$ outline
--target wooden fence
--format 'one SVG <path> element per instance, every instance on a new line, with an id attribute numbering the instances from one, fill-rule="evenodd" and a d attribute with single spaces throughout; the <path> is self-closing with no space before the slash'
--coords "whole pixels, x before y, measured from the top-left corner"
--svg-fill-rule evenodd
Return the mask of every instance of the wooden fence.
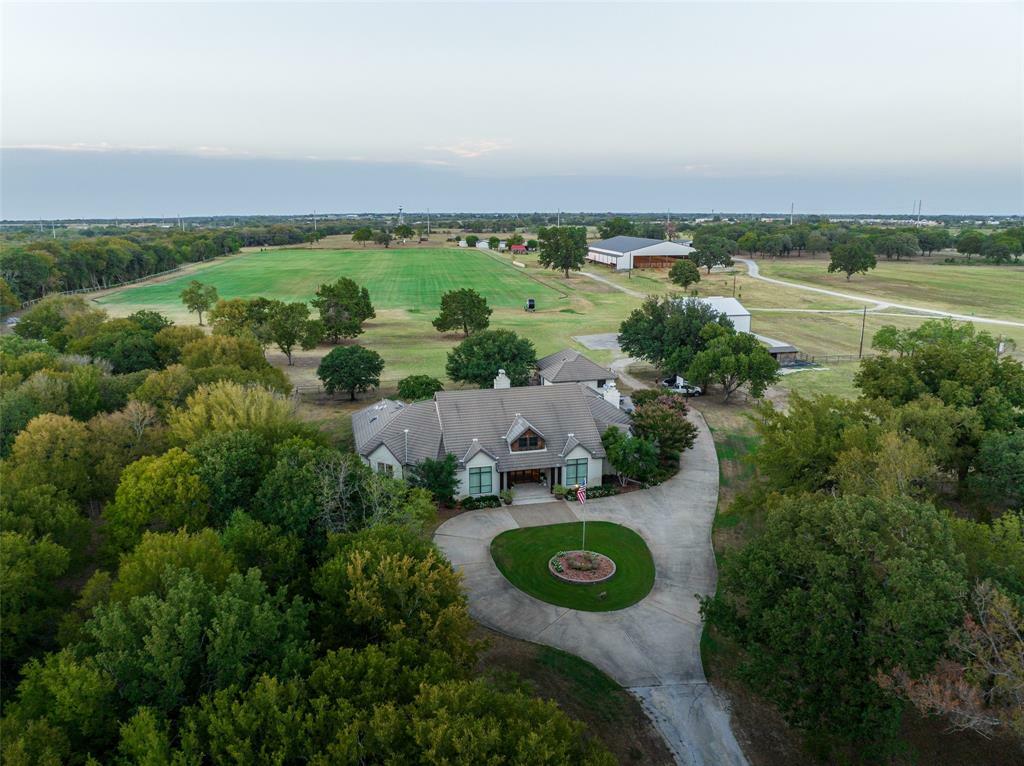
<path id="1" fill-rule="evenodd" d="M 875 357 L 878 354 L 869 353 L 865 353 L 861 355 L 853 354 L 812 355 L 801 352 L 797 356 L 798 361 L 814 364 L 822 364 L 858 361 L 862 359 Z"/>

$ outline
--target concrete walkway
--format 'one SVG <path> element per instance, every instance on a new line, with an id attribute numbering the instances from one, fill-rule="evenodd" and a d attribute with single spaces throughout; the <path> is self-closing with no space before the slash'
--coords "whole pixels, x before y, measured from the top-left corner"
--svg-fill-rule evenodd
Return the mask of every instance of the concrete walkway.
<path id="1" fill-rule="evenodd" d="M 1024 327 L 1024 322 L 997 319 L 954 313 L 906 304 L 896 303 L 867 296 L 846 293 L 802 284 L 790 281 L 761 276 L 757 262 L 748 258 L 734 257 L 734 260 L 746 264 L 749 277 L 762 281 L 788 287 L 870 304 L 868 310 L 873 312 L 885 309 L 897 309 L 930 315 L 938 317 L 948 317 L 956 320 L 1016 327 Z"/>
<path id="2" fill-rule="evenodd" d="M 684 455 L 680 472 L 661 486 L 620 496 L 590 500 L 586 506 L 587 519 L 610 521 L 632 528 L 648 542 L 657 570 L 652 592 L 639 603 L 618 611 L 601 613 L 580 611 L 546 604 L 516 589 L 500 574 L 490 554 L 490 541 L 505 530 L 579 520 L 582 507 L 561 501 L 545 504 L 468 512 L 448 520 L 438 529 L 434 539 L 456 568 L 463 570 L 471 615 L 482 624 L 515 637 L 560 648 L 590 661 L 639 698 L 680 763 L 689 766 L 744 766 L 747 762 L 729 726 L 729 715 L 703 675 L 699 646 L 702 628 L 697 597 L 715 592 L 716 570 L 710 538 L 718 495 L 718 465 L 711 434 L 699 413 L 690 413 L 700 432 L 695 447 Z"/>

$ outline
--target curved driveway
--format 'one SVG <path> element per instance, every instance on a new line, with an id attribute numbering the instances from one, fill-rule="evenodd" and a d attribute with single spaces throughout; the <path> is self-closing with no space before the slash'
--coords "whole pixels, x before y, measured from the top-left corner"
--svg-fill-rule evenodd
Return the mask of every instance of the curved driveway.
<path id="1" fill-rule="evenodd" d="M 456 568 L 463 570 L 471 615 L 479 622 L 508 635 L 556 647 L 585 658 L 639 697 L 681 764 L 746 764 L 729 726 L 728 714 L 706 681 L 701 664 L 699 643 L 702 629 L 697 597 L 715 592 L 716 572 L 710 537 L 718 496 L 718 465 L 711 434 L 699 413 L 690 413 L 700 432 L 694 448 L 684 455 L 679 474 L 657 487 L 618 496 L 591 500 L 586 505 L 587 519 L 617 522 L 634 530 L 646 540 L 655 562 L 656 575 L 651 594 L 633 606 L 613 612 L 586 612 L 546 604 L 518 590 L 501 575 L 490 554 L 490 542 L 497 534 L 515 528 L 573 521 L 581 518 L 580 505 L 559 502 L 466 512 L 447 521 L 436 532 L 435 541 Z"/>

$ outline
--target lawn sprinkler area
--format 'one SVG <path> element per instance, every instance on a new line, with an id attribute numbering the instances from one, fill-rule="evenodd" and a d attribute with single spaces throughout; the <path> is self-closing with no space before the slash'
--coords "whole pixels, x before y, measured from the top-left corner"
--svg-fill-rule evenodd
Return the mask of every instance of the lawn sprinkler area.
<path id="1" fill-rule="evenodd" d="M 499 570 L 511 584 L 530 595 L 551 604 L 585 611 L 613 611 L 630 606 L 643 599 L 653 587 L 655 570 L 651 553 L 643 539 L 635 531 L 611 522 L 591 521 L 586 526 L 586 552 L 580 549 L 583 527 L 580 522 L 523 528 L 507 531 L 495 537 L 491 544 L 491 554 Z"/>

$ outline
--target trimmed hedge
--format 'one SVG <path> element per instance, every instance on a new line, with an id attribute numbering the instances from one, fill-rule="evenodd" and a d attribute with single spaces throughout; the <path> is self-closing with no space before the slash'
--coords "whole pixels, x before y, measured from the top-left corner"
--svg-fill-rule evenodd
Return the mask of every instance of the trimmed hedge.
<path id="1" fill-rule="evenodd" d="M 588 486 L 586 492 L 586 497 L 590 499 L 609 496 L 619 494 L 620 490 L 620 486 L 613 484 L 604 484 L 595 486 Z M 555 485 L 554 490 L 554 495 L 562 497 L 567 500 L 573 501 L 577 499 L 575 487 L 565 487 L 561 485 Z"/>
<path id="2" fill-rule="evenodd" d="M 460 508 L 464 510 L 473 510 L 483 508 L 497 508 L 502 505 L 501 500 L 498 495 L 487 495 L 476 497 L 467 497 L 461 500 L 459 504 Z"/>

